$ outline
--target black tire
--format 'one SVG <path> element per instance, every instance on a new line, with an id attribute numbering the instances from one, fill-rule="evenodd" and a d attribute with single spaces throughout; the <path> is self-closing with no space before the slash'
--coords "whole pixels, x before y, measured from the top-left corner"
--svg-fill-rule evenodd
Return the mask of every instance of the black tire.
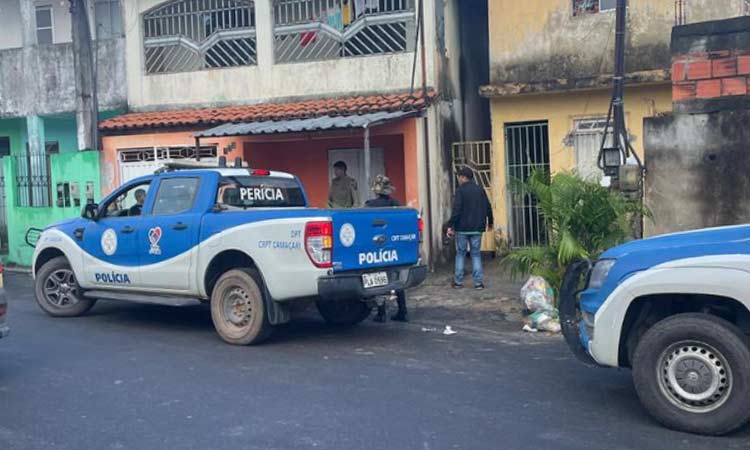
<path id="1" fill-rule="evenodd" d="M 217 281 L 213 289 L 210 302 L 212 320 L 215 328 L 220 337 L 227 343 L 235 345 L 248 345 L 260 343 L 268 338 L 273 330 L 268 320 L 262 281 L 257 271 L 249 269 L 234 269 L 224 273 Z"/>
<path id="2" fill-rule="evenodd" d="M 750 351 L 747 338 L 736 326 L 725 320 L 711 315 L 690 313 L 672 316 L 657 323 L 644 334 L 638 343 L 633 360 L 633 377 L 636 390 L 642 403 L 652 416 L 667 427 L 686 432 L 710 435 L 723 435 L 738 429 L 750 419 Z"/>
<path id="3" fill-rule="evenodd" d="M 372 308 L 362 301 L 318 301 L 316 305 L 319 312 L 326 322 L 331 325 L 348 327 L 357 325 L 367 319 L 372 311 Z"/>
<path id="4" fill-rule="evenodd" d="M 48 314 L 54 317 L 75 317 L 83 315 L 94 306 L 96 300 L 83 297 L 74 273 L 66 257 L 60 256 L 46 262 L 36 274 L 35 283 L 35 298 L 38 305 Z"/>

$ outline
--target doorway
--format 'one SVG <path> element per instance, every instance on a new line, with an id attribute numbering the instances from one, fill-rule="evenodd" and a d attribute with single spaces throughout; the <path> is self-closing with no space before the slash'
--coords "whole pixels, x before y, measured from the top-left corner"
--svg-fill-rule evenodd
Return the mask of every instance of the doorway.
<path id="1" fill-rule="evenodd" d="M 365 176 L 364 157 L 364 150 L 360 149 L 333 149 L 328 151 L 329 163 L 329 180 L 334 178 L 333 165 L 339 161 L 343 161 L 348 167 L 348 175 L 356 180 L 359 194 L 359 206 L 361 206 L 368 200 L 374 197 L 369 187 L 369 183 Z M 373 148 L 370 150 L 371 162 L 371 177 L 373 178 L 380 174 L 387 175 L 385 172 L 385 165 L 384 152 L 382 148 Z"/>
<path id="2" fill-rule="evenodd" d="M 506 163 L 507 179 L 526 182 L 535 169 L 542 170 L 549 172 L 550 162 L 548 127 L 548 121 L 505 125 Z M 509 189 L 510 234 L 511 246 L 515 248 L 546 245 L 547 239 L 547 231 L 544 220 L 539 211 L 536 198 L 530 193 L 520 189 Z"/>

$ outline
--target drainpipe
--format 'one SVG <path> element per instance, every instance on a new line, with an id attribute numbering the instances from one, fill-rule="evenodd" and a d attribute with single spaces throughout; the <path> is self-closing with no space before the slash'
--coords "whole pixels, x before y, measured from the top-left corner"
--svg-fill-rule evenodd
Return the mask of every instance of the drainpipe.
<path id="1" fill-rule="evenodd" d="M 430 271 L 434 271 L 435 252 L 433 231 L 435 228 L 433 220 L 432 190 L 430 152 L 429 137 L 429 121 L 427 115 L 423 119 L 423 135 L 425 154 L 425 177 L 427 189 L 427 212 L 426 216 L 429 227 L 429 239 L 428 243 L 429 255 L 428 262 Z M 419 1 L 418 18 L 421 37 L 420 42 L 421 65 L 422 75 L 422 96 L 423 100 L 427 105 L 427 76 L 426 55 L 424 25 L 424 0 Z"/>
<path id="2" fill-rule="evenodd" d="M 364 159 L 365 181 L 367 185 L 364 188 L 364 192 L 369 192 L 369 188 L 371 184 L 371 159 L 370 136 L 370 122 L 364 126 Z"/>

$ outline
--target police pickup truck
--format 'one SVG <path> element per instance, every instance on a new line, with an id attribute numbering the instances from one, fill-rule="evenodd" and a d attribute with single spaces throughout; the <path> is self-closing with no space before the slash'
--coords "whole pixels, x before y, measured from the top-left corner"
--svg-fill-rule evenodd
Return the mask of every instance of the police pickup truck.
<path id="1" fill-rule="evenodd" d="M 53 224 L 40 235 L 33 258 L 36 301 L 43 310 L 54 317 L 81 316 L 99 299 L 106 299 L 179 306 L 209 302 L 214 328 L 226 343 L 241 345 L 258 343 L 267 338 L 273 327 L 289 321 L 292 303 L 315 302 L 324 320 L 337 325 L 355 325 L 368 317 L 375 299 L 419 284 L 426 278 L 426 269 L 420 262 L 421 220 L 414 209 L 396 208 L 349 210 L 328 210 L 309 208 L 306 193 L 297 177 L 284 173 L 243 168 L 205 167 L 182 170 L 171 168 L 127 182 L 100 203 L 86 205 L 82 217 Z"/>
<path id="2" fill-rule="evenodd" d="M 584 261 L 569 266 L 561 288 L 560 311 L 564 335 L 573 352 L 585 361 L 605 367 L 631 367 L 637 394 L 646 408 L 657 420 L 670 427 L 689 432 L 718 435 L 730 432 L 744 425 L 750 417 L 750 262 L 750 226 L 744 225 L 671 234 L 628 243 L 607 251 L 594 264 Z"/>

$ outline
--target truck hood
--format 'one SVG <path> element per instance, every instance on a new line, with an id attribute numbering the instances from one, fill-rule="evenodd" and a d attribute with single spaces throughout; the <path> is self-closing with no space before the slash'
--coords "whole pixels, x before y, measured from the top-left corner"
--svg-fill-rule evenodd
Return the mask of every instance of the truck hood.
<path id="1" fill-rule="evenodd" d="M 658 255 L 657 260 L 667 261 L 672 259 L 710 254 L 730 254 L 745 253 L 744 249 L 736 245 L 745 242 L 750 242 L 750 225 L 740 225 L 724 227 L 705 229 L 669 234 L 630 242 L 613 248 L 602 254 L 601 258 L 619 259 L 636 254 L 643 256 L 651 254 Z"/>
<path id="2" fill-rule="evenodd" d="M 66 219 L 55 222 L 45 227 L 45 231 L 47 229 L 58 228 L 62 228 L 75 223 L 82 219 L 80 217 L 76 217 L 74 218 Z"/>

